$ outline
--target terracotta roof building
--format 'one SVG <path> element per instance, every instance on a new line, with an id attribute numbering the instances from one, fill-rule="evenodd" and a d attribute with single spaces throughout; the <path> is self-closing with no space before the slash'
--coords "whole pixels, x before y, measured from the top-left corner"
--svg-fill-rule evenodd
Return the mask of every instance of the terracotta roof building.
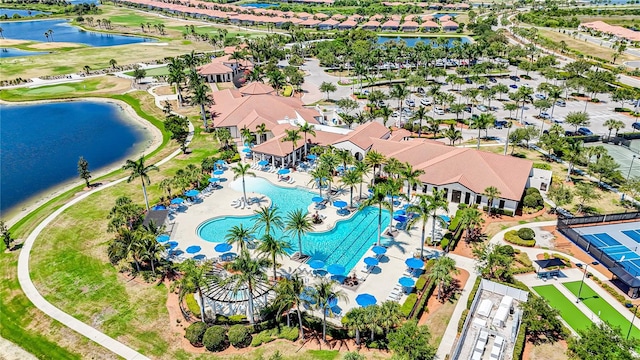
<path id="1" fill-rule="evenodd" d="M 252 68 L 253 66 L 251 62 L 247 60 L 231 60 L 229 54 L 221 57 L 213 58 L 210 63 L 201 66 L 197 68 L 197 72 L 205 78 L 209 83 L 228 82 L 232 81 L 233 77 L 241 71 Z"/>

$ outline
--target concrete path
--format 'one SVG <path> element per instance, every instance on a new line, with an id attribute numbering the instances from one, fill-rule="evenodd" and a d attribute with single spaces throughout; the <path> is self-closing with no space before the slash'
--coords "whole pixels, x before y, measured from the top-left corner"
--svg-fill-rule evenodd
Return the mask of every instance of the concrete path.
<path id="1" fill-rule="evenodd" d="M 125 359 L 148 359 L 147 357 L 126 345 L 110 337 L 96 329 L 80 321 L 56 307 L 45 299 L 38 291 L 31 279 L 30 268 L 30 254 L 36 240 L 42 231 L 64 211 L 93 194 L 116 185 L 127 180 L 127 176 L 87 192 L 77 197 L 65 204 L 47 217 L 29 234 L 24 243 L 19 255 L 17 272 L 20 285 L 27 298 L 40 310 L 50 317 Z M 172 153 L 154 165 L 159 166 L 167 162 L 177 155 L 181 154 L 181 150 L 177 150 Z M 188 140 L 189 143 L 193 136 L 194 130 L 193 125 L 189 122 L 189 128 L 190 134 Z"/>

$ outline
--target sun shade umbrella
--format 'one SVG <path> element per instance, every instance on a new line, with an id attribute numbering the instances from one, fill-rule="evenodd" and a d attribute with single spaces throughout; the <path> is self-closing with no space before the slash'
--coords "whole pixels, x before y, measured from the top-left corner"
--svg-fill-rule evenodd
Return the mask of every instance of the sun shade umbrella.
<path id="1" fill-rule="evenodd" d="M 372 249 L 373 252 L 378 255 L 385 254 L 387 250 L 386 249 L 385 247 L 379 246 L 374 246 Z"/>
<path id="2" fill-rule="evenodd" d="M 169 249 L 174 249 L 179 245 L 178 242 L 174 241 L 171 241 L 166 244 L 169 246 Z"/>
<path id="3" fill-rule="evenodd" d="M 157 205 L 153 207 L 152 206 L 152 210 L 166 210 L 166 206 L 162 205 Z"/>
<path id="4" fill-rule="evenodd" d="M 267 164 L 270 163 L 266 160 L 262 160 L 258 162 L 258 165 L 263 166 L 269 165 Z"/>
<path id="5" fill-rule="evenodd" d="M 193 189 L 191 190 L 187 190 L 189 191 L 185 192 L 185 195 L 189 197 L 193 197 L 197 196 L 200 192 L 197 190 Z"/>
<path id="6" fill-rule="evenodd" d="M 220 178 L 214 177 L 208 179 L 209 183 L 216 183 L 220 181 Z"/>
<path id="7" fill-rule="evenodd" d="M 244 153 L 250 153 L 251 151 L 251 149 L 249 148 L 245 148 L 241 151 Z"/>
<path id="8" fill-rule="evenodd" d="M 344 274 L 345 270 L 346 270 L 344 266 L 337 264 L 333 264 L 329 266 L 328 265 L 327 270 L 328 272 L 333 275 L 340 275 Z"/>
<path id="9" fill-rule="evenodd" d="M 225 165 L 226 163 L 226 161 L 222 160 L 218 160 L 214 163 L 217 165 Z"/>
<path id="10" fill-rule="evenodd" d="M 372 295 L 367 293 L 359 294 L 356 298 L 356 303 L 362 307 L 365 307 L 373 305 L 377 303 L 377 299 Z"/>
<path id="11" fill-rule="evenodd" d="M 176 204 L 174 205 L 182 204 L 184 201 L 184 199 L 180 198 L 175 198 L 171 200 L 171 204 Z"/>
<path id="12" fill-rule="evenodd" d="M 316 155 L 310 154 L 308 156 L 307 154 L 307 159 L 311 160 L 315 160 L 317 157 Z"/>
<path id="13" fill-rule="evenodd" d="M 222 170 L 215 170 L 213 173 L 213 175 L 223 175 L 224 173 L 224 171 Z"/>
<path id="14" fill-rule="evenodd" d="M 193 257 L 194 260 L 204 260 L 206 259 L 206 255 L 202 254 L 198 254 Z"/>
<path id="15" fill-rule="evenodd" d="M 407 277 L 401 277 L 399 280 L 399 284 L 403 286 L 404 287 L 413 287 L 415 284 L 415 280 L 411 278 Z"/>
<path id="16" fill-rule="evenodd" d="M 201 249 L 201 247 L 196 245 L 192 245 L 194 246 L 189 246 L 186 250 L 187 253 L 192 254 L 198 253 Z"/>
<path id="17" fill-rule="evenodd" d="M 165 234 L 161 234 L 156 237 L 156 240 L 161 243 L 169 241 L 170 237 L 169 235 Z"/>
<path id="18" fill-rule="evenodd" d="M 312 202 L 319 203 L 323 201 L 324 200 L 323 197 L 317 196 L 315 196 L 312 198 Z"/>
<path id="19" fill-rule="evenodd" d="M 396 210 L 395 213 L 395 215 L 401 215 L 405 216 L 406 215 L 406 211 L 404 210 Z"/>
<path id="20" fill-rule="evenodd" d="M 225 253 L 231 250 L 232 246 L 231 244 L 225 243 L 219 243 L 221 244 L 217 244 L 214 248 L 215 251 L 221 253 Z"/>
<path id="21" fill-rule="evenodd" d="M 309 267 L 313 269 L 320 269 L 324 267 L 325 265 L 323 261 L 319 260 L 312 260 L 308 262 Z"/>
<path id="22" fill-rule="evenodd" d="M 394 220 L 395 220 L 402 223 L 406 222 L 408 218 L 406 216 L 402 215 L 394 215 Z"/>
<path id="23" fill-rule="evenodd" d="M 416 269 L 421 269 L 423 266 L 424 268 L 424 262 L 421 260 L 417 258 L 409 258 L 407 259 L 406 259 L 405 263 L 409 268 Z"/>
<path id="24" fill-rule="evenodd" d="M 375 266 L 379 264 L 379 261 L 375 258 L 371 257 L 367 257 L 364 259 L 364 263 L 368 266 Z"/>
<path id="25" fill-rule="evenodd" d="M 333 204 L 335 207 L 342 208 L 346 207 L 348 205 L 347 202 L 340 200 L 336 201 Z"/>
<path id="26" fill-rule="evenodd" d="M 290 169 L 286 168 L 278 170 L 277 174 L 282 175 L 289 174 L 290 173 Z"/>

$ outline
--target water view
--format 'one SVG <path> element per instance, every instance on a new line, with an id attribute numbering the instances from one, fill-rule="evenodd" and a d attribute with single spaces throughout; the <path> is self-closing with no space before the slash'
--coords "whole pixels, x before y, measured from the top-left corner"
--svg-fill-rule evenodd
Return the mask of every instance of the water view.
<path id="1" fill-rule="evenodd" d="M 240 4 L 239 6 L 244 7 L 263 8 L 274 7 L 278 7 L 279 5 L 280 4 L 264 3 L 248 3 L 244 4 Z"/>
<path id="2" fill-rule="evenodd" d="M 24 201 L 53 188 L 71 181 L 77 181 L 77 161 L 80 156 L 85 156 L 93 172 L 113 164 L 118 164 L 137 150 L 136 147 L 145 140 L 145 132 L 141 125 L 128 120 L 118 105 L 84 101 L 73 102 L 26 105 L 0 105 L 0 128 L 0 172 L 2 176 L 2 185 L 0 189 L 0 211 L 5 212 Z"/>
<path id="3" fill-rule="evenodd" d="M 0 8 L 0 17 L 4 17 L 5 15 L 10 18 L 17 14 L 21 17 L 32 17 L 41 14 L 51 14 L 49 13 L 40 11 L 32 10 L 20 9 Z"/>
<path id="4" fill-rule="evenodd" d="M 98 47 L 112 46 L 155 41 L 149 38 L 85 31 L 77 27 L 73 26 L 66 20 L 54 19 L 56 20 L 28 21 L 0 22 L 3 32 L 4 38 L 9 39 L 31 40 L 45 42 L 49 41 L 79 43 L 91 46 Z"/>
<path id="5" fill-rule="evenodd" d="M 396 36 L 398 37 L 388 36 L 379 36 L 377 42 L 380 44 L 391 41 L 397 41 L 395 42 L 403 41 L 410 47 L 414 47 L 418 42 L 422 42 L 428 44 L 432 44 L 438 37 L 404 37 Z M 463 43 L 469 43 L 470 39 L 467 37 L 464 36 L 460 37 L 450 37 L 446 38 L 448 41 L 448 46 L 453 46 L 455 40 L 461 41 Z M 434 43 L 433 46 L 437 46 Z"/>
<path id="6" fill-rule="evenodd" d="M 0 58 L 16 57 L 23 56 L 28 56 L 46 54 L 47 52 L 28 51 L 14 48 L 0 48 Z"/>

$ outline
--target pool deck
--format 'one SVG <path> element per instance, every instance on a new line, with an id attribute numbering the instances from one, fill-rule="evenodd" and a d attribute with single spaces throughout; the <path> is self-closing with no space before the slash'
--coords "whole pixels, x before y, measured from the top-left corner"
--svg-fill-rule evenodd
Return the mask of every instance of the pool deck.
<path id="1" fill-rule="evenodd" d="M 247 192 L 247 198 L 259 197 L 265 201 L 258 205 L 253 205 L 245 209 L 231 207 L 231 203 L 241 198 L 243 194 L 228 187 L 233 180 L 233 172 L 229 169 L 220 177 L 228 180 L 221 183 L 224 188 L 213 191 L 209 196 L 203 197 L 203 202 L 189 206 L 182 212 L 177 213 L 174 224 L 169 226 L 172 241 L 176 241 L 180 244 L 177 249 L 183 250 L 192 245 L 197 245 L 202 247 L 200 254 L 204 254 L 208 258 L 214 258 L 221 255 L 214 250 L 215 243 L 204 241 L 197 234 L 197 229 L 200 224 L 212 218 L 222 216 L 248 216 L 261 206 L 268 206 L 271 202 L 262 194 Z M 387 253 L 380 258 L 380 263 L 369 273 L 362 272 L 365 257 L 375 255 L 369 250 L 349 273 L 354 274 L 360 279 L 364 279 L 357 288 L 353 289 L 341 286 L 337 287 L 344 291 L 348 298 L 347 304 L 342 301 L 337 305 L 342 309 L 342 315 L 351 309 L 358 306 L 355 299 L 358 294 L 367 293 L 375 296 L 379 305 L 386 300 L 407 268 L 404 262 L 408 257 L 412 257 L 415 252 L 419 251 L 421 230 L 419 226 L 410 232 L 400 231 L 388 245 Z M 277 174 L 254 170 L 257 176 L 264 178 L 276 185 L 285 187 L 306 186 L 312 180 L 309 174 L 301 172 L 288 174 L 296 180 L 294 184 L 279 182 Z M 304 271 L 303 277 L 310 286 L 319 279 L 308 274 L 312 271 L 307 265 L 288 258 L 278 259 L 281 264 L 280 273 L 285 274 Z M 315 231 L 325 231 L 334 227 L 337 221 L 346 219 L 337 215 L 335 207 L 327 206 L 327 208 L 318 212 L 326 217 L 323 223 L 317 227 Z M 349 202 L 349 190 L 337 198 Z M 339 324 L 340 316 L 328 318 L 332 322 Z M 310 214 L 315 213 L 314 204 L 310 203 L 308 210 Z M 401 305 L 406 298 L 405 294 L 398 301 Z M 358 198 L 358 187 L 354 191 L 354 198 Z M 427 231 L 431 232 L 431 223 L 427 223 Z M 363 192 L 366 192 L 366 185 L 363 185 Z M 340 181 L 334 181 L 335 187 Z M 383 224 L 383 228 L 389 224 Z M 221 238 L 226 234 L 220 234 Z M 429 250 L 429 246 L 424 249 Z"/>

